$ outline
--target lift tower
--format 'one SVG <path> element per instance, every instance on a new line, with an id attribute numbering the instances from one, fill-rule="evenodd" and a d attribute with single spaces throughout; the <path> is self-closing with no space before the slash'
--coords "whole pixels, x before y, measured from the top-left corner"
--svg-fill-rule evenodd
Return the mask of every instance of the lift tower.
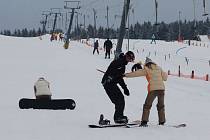
<path id="1" fill-rule="evenodd" d="M 64 9 L 71 9 L 72 11 L 71 12 L 71 16 L 69 25 L 66 35 L 64 47 L 66 49 L 68 49 L 69 45 L 70 34 L 73 20 L 74 15 L 75 11 L 76 10 L 81 8 L 80 5 L 80 1 L 64 1 L 65 5 L 64 4 Z"/>

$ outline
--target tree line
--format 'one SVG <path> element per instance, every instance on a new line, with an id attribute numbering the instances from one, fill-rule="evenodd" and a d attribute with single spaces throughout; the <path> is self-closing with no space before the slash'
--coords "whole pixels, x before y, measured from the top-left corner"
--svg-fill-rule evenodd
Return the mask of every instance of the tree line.
<path id="1" fill-rule="evenodd" d="M 25 28 L 23 29 L 16 29 L 12 32 L 11 30 L 5 30 L 0 32 L 0 34 L 8 36 L 25 37 L 34 37 L 42 35 L 42 32 L 40 28 L 37 29 L 39 30 L 33 29 L 29 29 Z"/>
<path id="2" fill-rule="evenodd" d="M 169 23 L 161 22 L 157 25 L 152 24 L 150 21 L 140 24 L 138 21 L 135 25 L 130 25 L 129 30 L 129 35 L 128 33 L 128 29 L 125 38 L 136 39 L 151 39 L 152 34 L 156 35 L 157 39 L 171 41 L 176 40 L 178 39 L 179 31 L 181 31 L 180 34 L 182 38 L 188 40 L 188 39 L 192 39 L 199 34 L 204 35 L 210 34 L 210 21 L 208 17 L 205 21 L 195 21 L 197 22 L 184 20 L 179 22 L 177 21 Z M 75 27 L 71 33 L 71 38 L 75 39 L 84 38 L 116 38 L 118 37 L 119 29 L 108 28 L 104 27 L 101 26 L 96 29 L 95 30 L 93 25 L 89 24 L 86 29 L 86 30 L 80 26 Z M 25 28 L 25 29 L 20 30 L 18 29 L 13 32 L 9 30 L 7 30 L 1 31 L 1 34 L 9 36 L 26 37 L 34 37 L 39 36 L 44 34 L 40 28 L 38 28 L 38 30 L 33 29 L 29 30 Z M 63 32 L 60 28 L 55 31 Z M 50 31 L 46 33 L 51 33 L 51 31 Z"/>

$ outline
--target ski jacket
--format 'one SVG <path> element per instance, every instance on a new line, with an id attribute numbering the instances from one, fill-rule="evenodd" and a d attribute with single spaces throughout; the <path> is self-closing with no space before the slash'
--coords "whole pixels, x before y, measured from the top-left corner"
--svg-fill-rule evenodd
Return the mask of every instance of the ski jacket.
<path id="1" fill-rule="evenodd" d="M 112 48 L 112 44 L 111 40 L 106 40 L 104 43 L 104 49 L 109 50 L 113 49 Z"/>
<path id="2" fill-rule="evenodd" d="M 94 48 L 98 48 L 99 47 L 99 43 L 97 42 L 94 43 Z"/>
<path id="3" fill-rule="evenodd" d="M 153 33 L 152 38 L 153 39 L 155 39 L 155 35 Z"/>
<path id="4" fill-rule="evenodd" d="M 103 85 L 108 84 L 120 84 L 120 85 L 123 89 L 126 88 L 126 85 L 123 78 L 123 74 L 125 73 L 125 68 L 127 67 L 125 67 L 128 63 L 125 56 L 121 57 L 117 59 L 112 61 L 109 66 L 102 79 L 102 83 Z"/>
<path id="5" fill-rule="evenodd" d="M 153 65 L 152 63 L 151 68 L 149 68 L 145 66 L 144 65 L 144 69 L 141 69 L 134 72 L 128 73 L 125 74 L 125 77 L 129 78 L 133 77 L 146 76 L 146 78 L 148 82 L 148 93 L 155 90 L 165 90 L 165 86 L 163 81 L 166 81 L 168 76 L 167 73 L 162 70 L 158 65 L 154 64 Z"/>
<path id="6" fill-rule="evenodd" d="M 49 82 L 45 80 L 41 79 L 40 79 L 35 83 L 34 87 L 35 91 L 35 96 L 46 95 L 50 95 L 51 97 L 52 93 L 50 92 L 49 83 Z"/>

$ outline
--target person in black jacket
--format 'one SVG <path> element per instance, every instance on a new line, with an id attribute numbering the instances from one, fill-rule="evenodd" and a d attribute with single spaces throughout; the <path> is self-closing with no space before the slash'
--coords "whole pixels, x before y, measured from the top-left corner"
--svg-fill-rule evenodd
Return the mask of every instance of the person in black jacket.
<path id="1" fill-rule="evenodd" d="M 110 56 L 111 50 L 113 46 L 112 41 L 111 43 L 111 39 L 110 41 L 108 37 L 107 39 L 104 43 L 105 56 L 105 60 L 106 58 L 110 59 Z"/>
<path id="2" fill-rule="evenodd" d="M 123 94 L 117 84 L 119 84 L 122 88 L 124 90 L 124 94 L 128 96 L 130 95 L 130 93 L 124 81 L 123 76 L 125 72 L 126 66 L 128 63 L 129 62 L 133 62 L 135 58 L 134 54 L 132 51 L 128 51 L 124 56 L 123 54 L 117 59 L 112 61 L 104 75 L 102 79 L 102 83 L 105 90 L 112 103 L 115 105 L 115 109 L 114 118 L 115 123 L 127 123 L 128 121 L 128 120 L 127 116 L 124 116 L 125 101 L 124 98 Z"/>
<path id="3" fill-rule="evenodd" d="M 98 41 L 97 39 L 95 43 L 94 41 L 94 45 L 93 56 L 96 50 L 99 55 L 99 49 L 98 51 L 99 45 Z"/>

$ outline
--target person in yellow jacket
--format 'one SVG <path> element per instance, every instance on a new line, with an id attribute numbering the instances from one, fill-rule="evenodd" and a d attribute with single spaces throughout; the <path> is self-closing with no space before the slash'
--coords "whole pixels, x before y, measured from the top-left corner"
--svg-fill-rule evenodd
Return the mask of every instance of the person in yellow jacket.
<path id="1" fill-rule="evenodd" d="M 134 72 L 126 73 L 124 76 L 128 78 L 134 77 L 145 76 L 148 82 L 148 93 L 145 102 L 143 106 L 143 112 L 140 126 L 146 127 L 149 120 L 150 109 L 151 109 L 153 101 L 157 96 L 158 100 L 157 106 L 159 121 L 159 125 L 164 125 L 165 121 L 166 121 L 165 116 L 164 93 L 165 95 L 165 86 L 163 81 L 166 81 L 168 76 L 167 73 L 162 70 L 162 68 L 155 63 L 149 58 L 147 57 L 145 61 L 144 68 L 142 69 L 140 69 Z"/>

